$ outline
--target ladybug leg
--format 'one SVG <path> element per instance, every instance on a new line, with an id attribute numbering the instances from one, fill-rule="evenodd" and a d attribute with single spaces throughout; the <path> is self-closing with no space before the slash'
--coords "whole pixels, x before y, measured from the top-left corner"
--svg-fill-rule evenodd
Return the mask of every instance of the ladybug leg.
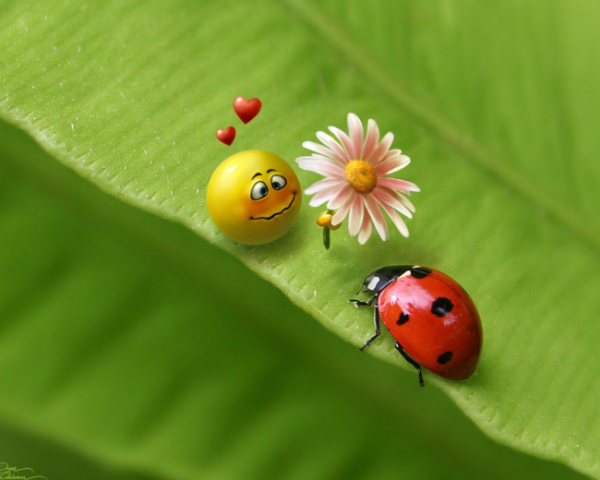
<path id="1" fill-rule="evenodd" d="M 375 335 L 368 339 L 365 343 L 360 349 L 362 351 L 368 346 L 379 336 L 381 332 L 380 323 L 380 317 L 377 303 L 375 303 L 374 314 Z M 368 300 L 371 301 L 375 296 Z"/>
<path id="2" fill-rule="evenodd" d="M 412 365 L 417 369 L 418 373 L 420 386 L 422 387 L 425 385 L 424 382 L 422 374 L 422 369 L 421 365 L 416 362 L 415 360 L 410 357 L 398 342 L 396 342 L 395 347 L 406 361 Z"/>
<path id="3" fill-rule="evenodd" d="M 374 301 L 378 296 L 378 294 L 376 294 L 372 296 L 365 302 L 355 299 L 350 299 L 349 298 L 348 303 L 354 303 L 354 306 L 357 308 L 364 306 L 371 306 Z"/>

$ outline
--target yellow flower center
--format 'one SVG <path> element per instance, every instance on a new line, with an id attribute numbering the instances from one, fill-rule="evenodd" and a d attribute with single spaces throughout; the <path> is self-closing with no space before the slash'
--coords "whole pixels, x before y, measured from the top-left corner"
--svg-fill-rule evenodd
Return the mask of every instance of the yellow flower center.
<path id="1" fill-rule="evenodd" d="M 348 182 L 353 189 L 358 192 L 364 194 L 369 193 L 374 190 L 377 184 L 377 176 L 375 170 L 367 161 L 361 160 L 352 160 L 345 166 L 345 175 Z"/>

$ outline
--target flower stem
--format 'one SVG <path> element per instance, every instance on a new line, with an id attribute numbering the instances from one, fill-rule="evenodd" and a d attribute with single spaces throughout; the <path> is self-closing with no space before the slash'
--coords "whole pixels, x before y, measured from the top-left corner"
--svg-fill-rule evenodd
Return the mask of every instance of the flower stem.
<path id="1" fill-rule="evenodd" d="M 330 228 L 326 227 L 324 227 L 323 236 L 323 243 L 326 249 L 330 249 Z M 327 214 L 332 215 L 335 213 L 335 210 L 327 209 Z"/>
<path id="2" fill-rule="evenodd" d="M 328 227 L 324 227 L 323 232 L 323 243 L 326 249 L 329 249 L 330 247 L 330 230 Z"/>

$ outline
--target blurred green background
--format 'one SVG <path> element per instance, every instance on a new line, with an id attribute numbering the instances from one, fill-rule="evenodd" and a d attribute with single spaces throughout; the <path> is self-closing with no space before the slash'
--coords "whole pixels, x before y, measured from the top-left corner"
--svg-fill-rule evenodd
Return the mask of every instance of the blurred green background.
<path id="1" fill-rule="evenodd" d="M 589 1 L 476 2 L 354 1 L 102 2 L 63 1 L 55 2 L 0 1 L 0 384 L 0 462 L 53 479 L 527 479 L 573 479 L 600 475 L 599 359 L 598 344 L 600 213 L 597 117 L 599 71 L 595 44 L 600 7 Z M 203 204 L 207 178 L 222 158 L 246 148 L 264 148 L 290 161 L 306 153 L 299 145 L 330 124 L 343 128 L 347 112 L 378 120 L 383 131 L 391 130 L 414 163 L 401 175 L 421 186 L 409 241 L 396 235 L 386 245 L 374 238 L 363 248 L 342 229 L 333 233 L 332 250 L 325 253 L 308 198 L 296 226 L 282 240 L 263 247 L 242 247 L 223 238 L 209 220 Z M 370 312 L 357 312 L 346 304 L 365 274 L 381 264 L 411 262 L 434 265 L 458 278 L 480 305 L 486 336 L 480 371 L 470 382 L 457 383 L 426 376 L 427 388 L 419 389 L 414 372 L 399 359 L 388 336 L 364 354 L 356 348 L 372 331 Z M 265 109 L 251 124 L 241 127 L 231 150 L 217 142 L 213 132 L 237 121 L 229 105 L 236 95 L 262 98 Z M 298 172 L 305 187 L 319 178 L 306 172 Z"/>

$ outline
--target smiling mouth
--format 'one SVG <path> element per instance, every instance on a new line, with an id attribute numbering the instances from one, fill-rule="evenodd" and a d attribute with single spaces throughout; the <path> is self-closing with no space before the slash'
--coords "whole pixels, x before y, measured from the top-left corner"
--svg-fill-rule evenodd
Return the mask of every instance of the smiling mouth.
<path id="1" fill-rule="evenodd" d="M 295 200 L 296 194 L 296 192 L 291 192 L 293 193 L 293 197 L 289 205 L 279 212 L 276 213 L 268 217 L 250 217 L 250 220 L 257 220 L 261 219 L 266 220 L 270 220 L 277 216 L 278 216 L 290 209 Z"/>

